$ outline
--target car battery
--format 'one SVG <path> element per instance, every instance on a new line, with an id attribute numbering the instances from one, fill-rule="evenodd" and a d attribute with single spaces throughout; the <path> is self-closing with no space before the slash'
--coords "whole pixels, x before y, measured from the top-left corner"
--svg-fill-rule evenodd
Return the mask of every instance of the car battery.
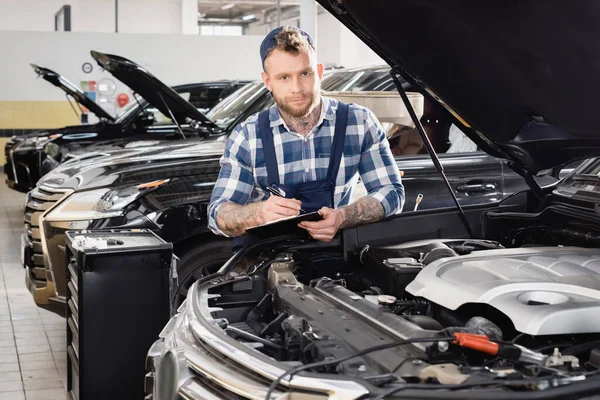
<path id="1" fill-rule="evenodd" d="M 149 230 L 103 230 L 88 232 L 66 231 L 67 289 L 67 390 L 70 399 L 84 400 L 101 399 L 144 399 L 145 359 L 148 350 L 168 321 L 172 311 L 171 295 L 176 277 L 176 266 L 177 258 L 173 256 L 172 244 L 166 242 Z"/>

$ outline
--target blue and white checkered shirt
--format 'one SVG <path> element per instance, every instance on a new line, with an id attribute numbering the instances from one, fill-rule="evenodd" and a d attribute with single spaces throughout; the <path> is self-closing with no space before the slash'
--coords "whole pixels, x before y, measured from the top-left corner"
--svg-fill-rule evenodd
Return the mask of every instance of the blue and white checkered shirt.
<path id="1" fill-rule="evenodd" d="M 334 207 L 351 204 L 359 174 L 368 194 L 381 202 L 386 216 L 401 212 L 404 201 L 404 190 L 397 165 L 392 154 L 383 128 L 373 113 L 367 108 L 350 103 L 344 149 L 344 154 L 337 177 L 334 198 Z M 225 151 L 220 161 L 221 170 L 213 192 L 208 210 L 209 220 L 208 226 L 216 234 L 227 236 L 217 227 L 216 216 L 220 205 L 226 202 L 244 204 L 267 199 L 270 194 L 263 189 L 268 185 L 267 175 L 262 148 L 262 140 L 257 138 L 258 114 L 254 114 L 234 129 L 227 142 Z M 338 100 L 323 97 L 320 120 L 306 137 L 289 130 L 275 105 L 270 107 L 269 116 L 278 164 L 280 182 L 286 186 L 326 178 L 332 146 Z"/>

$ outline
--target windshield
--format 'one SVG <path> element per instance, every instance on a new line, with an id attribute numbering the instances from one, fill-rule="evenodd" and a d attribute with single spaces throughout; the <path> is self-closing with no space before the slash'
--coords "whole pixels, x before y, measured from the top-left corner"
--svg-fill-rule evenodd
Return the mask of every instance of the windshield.
<path id="1" fill-rule="evenodd" d="M 330 91 L 392 91 L 396 90 L 394 83 L 389 72 L 390 68 L 375 68 L 371 69 L 365 69 L 353 71 L 333 71 L 326 75 L 323 79 L 321 86 L 323 90 Z"/>
<path id="2" fill-rule="evenodd" d="M 321 89 L 327 91 L 388 91 L 395 90 L 395 86 L 389 73 L 389 68 L 382 67 L 380 68 L 364 69 L 353 71 L 349 71 L 345 70 L 328 72 L 323 78 L 321 85 Z M 268 92 L 262 81 L 256 81 L 246 85 L 220 102 L 210 111 L 205 115 L 221 128 L 227 128 L 258 99 Z"/>
<path id="3" fill-rule="evenodd" d="M 257 81 L 246 85 L 220 102 L 205 115 L 211 120 L 220 127 L 226 128 L 234 121 L 257 99 L 266 93 L 267 90 L 262 81 Z"/>

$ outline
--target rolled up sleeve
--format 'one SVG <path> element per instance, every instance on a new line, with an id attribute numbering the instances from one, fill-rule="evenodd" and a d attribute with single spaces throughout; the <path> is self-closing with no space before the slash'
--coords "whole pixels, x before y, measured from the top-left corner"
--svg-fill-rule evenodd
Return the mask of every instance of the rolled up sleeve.
<path id="1" fill-rule="evenodd" d="M 240 125 L 232 132 L 227 142 L 224 153 L 220 160 L 221 169 L 216 183 L 212 193 L 210 203 L 208 209 L 208 226 L 211 231 L 218 235 L 227 236 L 219 227 L 217 221 L 217 215 L 219 207 L 226 202 L 232 202 L 238 204 L 246 204 L 250 198 L 254 185 L 254 180 L 252 172 L 250 151 L 248 138 L 244 126 Z"/>
<path id="2" fill-rule="evenodd" d="M 365 109 L 366 114 L 365 123 L 365 133 L 359 168 L 359 172 L 364 185 L 367 191 L 368 195 L 376 199 L 382 204 L 385 217 L 401 212 L 403 208 L 405 197 L 405 193 L 397 165 L 391 152 L 386 136 L 385 131 L 373 113 L 369 110 Z"/>

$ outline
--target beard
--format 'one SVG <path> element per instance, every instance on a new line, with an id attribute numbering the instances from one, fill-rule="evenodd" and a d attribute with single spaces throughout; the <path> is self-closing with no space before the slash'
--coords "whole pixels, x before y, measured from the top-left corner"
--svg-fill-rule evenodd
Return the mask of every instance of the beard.
<path id="1" fill-rule="evenodd" d="M 310 93 L 304 93 L 300 96 L 296 96 L 293 98 L 300 98 L 308 100 L 306 105 L 295 106 L 291 101 L 277 96 L 272 91 L 272 95 L 274 100 L 281 113 L 282 113 L 294 118 L 300 118 L 306 116 L 314 111 L 315 107 L 320 104 L 320 94 L 319 90 L 315 90 L 314 92 Z"/>

